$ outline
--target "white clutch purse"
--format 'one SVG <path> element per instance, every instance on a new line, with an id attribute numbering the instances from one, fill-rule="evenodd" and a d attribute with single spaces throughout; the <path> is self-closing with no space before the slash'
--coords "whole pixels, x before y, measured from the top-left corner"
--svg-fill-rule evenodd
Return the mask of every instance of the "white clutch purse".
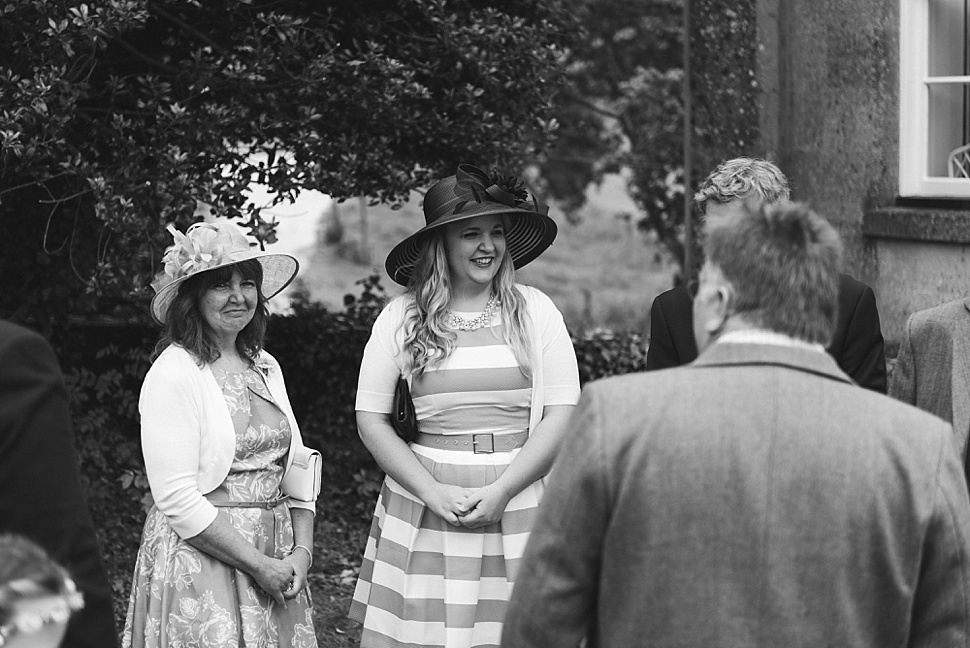
<path id="1" fill-rule="evenodd" d="M 318 451 L 305 447 L 301 447 L 296 450 L 289 470 L 285 473 L 281 482 L 281 489 L 283 494 L 300 501 L 307 502 L 315 501 L 321 489 L 322 471 L 322 457 Z"/>

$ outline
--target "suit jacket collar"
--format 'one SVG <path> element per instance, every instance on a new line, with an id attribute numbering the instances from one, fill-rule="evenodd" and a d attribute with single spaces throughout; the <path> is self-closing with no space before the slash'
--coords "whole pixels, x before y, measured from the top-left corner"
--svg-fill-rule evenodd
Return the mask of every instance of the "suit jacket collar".
<path id="1" fill-rule="evenodd" d="M 729 343 L 715 343 L 702 353 L 690 366 L 694 367 L 774 365 L 787 367 L 849 384 L 855 384 L 848 375 L 843 372 L 835 361 L 829 354 L 806 349 L 765 344 Z"/>

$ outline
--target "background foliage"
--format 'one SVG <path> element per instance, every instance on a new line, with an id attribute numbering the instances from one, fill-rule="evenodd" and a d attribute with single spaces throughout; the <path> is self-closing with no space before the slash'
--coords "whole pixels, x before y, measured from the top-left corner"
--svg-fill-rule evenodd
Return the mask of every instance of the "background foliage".
<path id="1" fill-rule="evenodd" d="M 290 199 L 299 189 L 316 189 L 338 198 L 361 195 L 393 203 L 467 159 L 513 167 L 543 146 L 556 130 L 549 103 L 560 79 L 565 45 L 579 31 L 563 0 L 410 0 L 320 3 L 315 0 L 108 0 L 96 3 L 77 0 L 9 0 L 0 9 L 0 218 L 6 231 L 0 251 L 0 271 L 15 268 L 24 281 L 0 290 L 0 316 L 31 323 L 91 314 L 143 318 L 147 284 L 168 239 L 164 224 L 192 222 L 200 201 L 222 215 L 240 218 L 262 245 L 275 241 L 274 224 L 262 218 L 261 206 L 246 205 L 246 190 L 254 180 L 268 186 L 275 200 Z"/>
<path id="2" fill-rule="evenodd" d="M 561 129 L 555 147 L 538 155 L 541 188 L 561 201 L 566 211 L 574 213 L 585 203 L 588 183 L 599 183 L 607 173 L 626 173 L 628 193 L 640 209 L 638 226 L 654 233 L 679 264 L 683 262 L 683 123 L 682 0 L 580 0 L 574 5 L 586 32 L 586 37 L 568 51 L 566 88 L 556 96 L 555 113 Z"/>
<path id="3" fill-rule="evenodd" d="M 768 155 L 760 136 L 759 106 L 763 89 L 758 85 L 756 73 L 758 40 L 756 6 L 752 0 L 745 0 L 728 4 L 715 0 L 691 0 L 691 89 L 693 100 L 694 167 L 700 180 L 721 161 L 738 156 L 764 157 Z"/>
<path id="4" fill-rule="evenodd" d="M 560 126 L 555 145 L 537 155 L 540 189 L 560 200 L 565 210 L 574 215 L 586 200 L 588 184 L 601 182 L 607 173 L 624 173 L 629 194 L 640 209 L 635 216 L 639 228 L 652 233 L 682 268 L 685 254 L 684 205 L 684 0 L 576 0 L 575 7 L 587 36 L 568 50 L 565 89 L 555 96 L 555 114 Z M 689 21 L 690 93 L 692 97 L 691 195 L 706 175 L 722 160 L 743 155 L 765 157 L 759 135 L 759 102 L 761 90 L 756 81 L 757 21 L 754 1 L 727 3 L 716 0 L 691 0 Z"/>

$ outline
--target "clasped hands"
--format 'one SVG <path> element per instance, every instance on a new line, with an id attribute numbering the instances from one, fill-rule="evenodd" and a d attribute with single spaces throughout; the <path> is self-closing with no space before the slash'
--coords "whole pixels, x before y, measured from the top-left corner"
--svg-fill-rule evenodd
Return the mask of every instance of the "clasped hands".
<path id="1" fill-rule="evenodd" d="M 430 501 L 426 503 L 433 511 L 451 525 L 474 529 L 492 524 L 500 520 L 511 497 L 497 482 L 476 490 L 447 484 L 439 484 Z"/>
<path id="2" fill-rule="evenodd" d="M 308 555 L 302 551 L 296 551 L 280 559 L 269 558 L 263 571 L 253 575 L 259 586 L 280 604 L 285 606 L 285 601 L 294 599 L 307 585 L 307 577 L 310 561 Z"/>

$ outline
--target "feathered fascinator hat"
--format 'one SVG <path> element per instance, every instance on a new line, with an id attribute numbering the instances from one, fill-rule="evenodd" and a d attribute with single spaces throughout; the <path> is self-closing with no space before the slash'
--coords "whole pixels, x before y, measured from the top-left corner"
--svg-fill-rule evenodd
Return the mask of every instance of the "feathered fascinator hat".
<path id="1" fill-rule="evenodd" d="M 435 183 L 426 193 L 423 206 L 426 225 L 394 247 L 386 259 L 385 266 L 387 273 L 396 283 L 407 286 L 429 231 L 454 222 L 484 215 L 504 214 L 509 216 L 509 226 L 505 234 L 508 250 L 515 268 L 520 268 L 536 258 L 551 245 L 557 234 L 558 226 L 548 215 L 548 207 L 537 202 L 526 190 L 523 183 L 515 176 L 484 172 L 475 166 L 464 164 L 459 166 L 456 175 L 447 177 Z"/>
<path id="2" fill-rule="evenodd" d="M 178 287 L 187 279 L 197 274 L 256 258 L 262 266 L 263 276 L 261 291 L 265 299 L 269 299 L 285 288 L 297 274 L 299 263 L 294 257 L 286 254 L 262 252 L 253 250 L 249 242 L 238 226 L 228 221 L 194 223 L 188 228 L 185 234 L 178 232 L 172 224 L 167 228 L 174 238 L 174 244 L 167 248 L 163 258 L 164 268 L 156 277 L 151 285 L 155 292 L 151 305 L 152 316 L 160 324 L 164 325 L 170 305 L 177 293 Z"/>

